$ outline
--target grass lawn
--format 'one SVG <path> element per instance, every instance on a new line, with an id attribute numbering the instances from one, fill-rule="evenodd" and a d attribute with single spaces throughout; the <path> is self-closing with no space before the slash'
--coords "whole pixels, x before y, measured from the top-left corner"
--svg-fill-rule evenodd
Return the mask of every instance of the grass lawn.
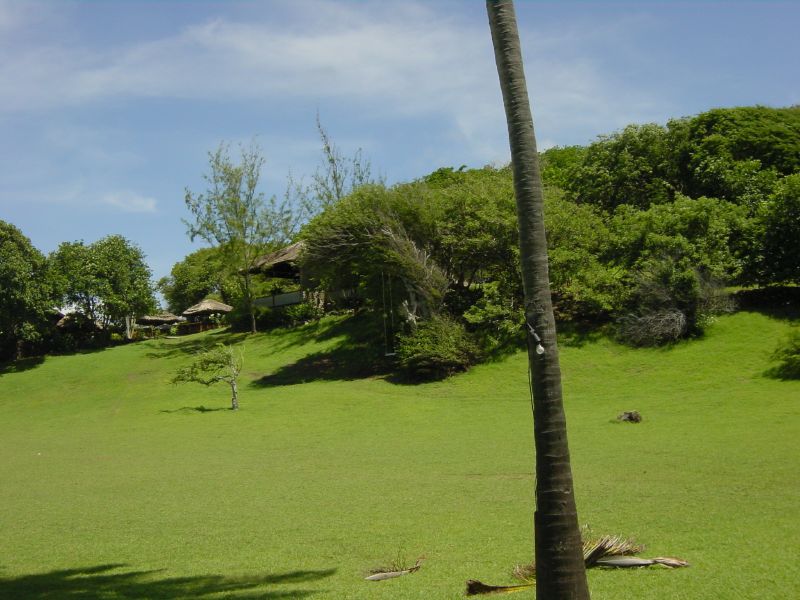
<path id="1" fill-rule="evenodd" d="M 282 330 L 246 338 L 240 412 L 230 412 L 227 387 L 171 386 L 169 378 L 200 344 L 229 338 L 217 332 L 173 340 L 151 341 L 90 353 L 44 359 L 43 363 L 0 370 L 0 599 L 172 599 L 217 598 L 445 599 L 462 597 L 466 578 L 509 584 L 512 565 L 532 559 L 532 433 L 525 355 L 519 354 L 443 382 L 412 386 L 374 378 L 348 379 L 349 365 L 327 361 L 324 351 L 342 351 L 339 323 L 329 321 L 292 331 Z M 769 354 L 791 325 L 754 312 L 720 318 L 705 338 L 664 350 L 631 350 L 602 339 L 562 346 L 565 397 L 580 519 L 596 534 L 615 533 L 631 536 L 648 547 L 643 556 L 677 556 L 689 560 L 691 568 L 675 570 L 589 571 L 593 599 L 771 599 L 800 597 L 800 417 L 800 383 L 764 378 Z M 365 571 L 403 556 L 410 564 L 422 553 L 428 558 L 418 573 L 383 582 L 363 581 Z M 622 410 L 639 410 L 645 419 L 640 425 L 613 421 Z M 357 362 L 357 353 L 333 354 Z"/>

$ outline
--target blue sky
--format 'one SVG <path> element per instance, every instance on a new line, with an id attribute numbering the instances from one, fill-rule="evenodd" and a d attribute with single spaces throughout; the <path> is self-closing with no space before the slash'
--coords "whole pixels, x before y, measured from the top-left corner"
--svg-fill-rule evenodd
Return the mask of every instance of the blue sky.
<path id="1" fill-rule="evenodd" d="M 185 236 L 184 188 L 202 192 L 208 152 L 222 141 L 247 142 L 256 136 L 267 160 L 263 190 L 269 195 L 282 195 L 288 173 L 309 176 L 321 161 L 315 118 L 317 111 L 336 144 L 348 155 L 360 148 L 389 183 L 417 178 L 443 166 L 477 166 L 508 161 L 506 130 L 484 5 L 482 1 L 230 1 L 0 0 L 0 218 L 18 226 L 43 253 L 53 251 L 60 242 L 82 239 L 88 242 L 119 232 L 143 249 L 157 279 L 197 246 Z M 800 103 L 800 2 L 581 2 L 516 2 L 530 93 L 540 149 L 556 145 L 583 144 L 632 122 L 659 122 L 721 106 L 760 104 L 784 106 Z"/>

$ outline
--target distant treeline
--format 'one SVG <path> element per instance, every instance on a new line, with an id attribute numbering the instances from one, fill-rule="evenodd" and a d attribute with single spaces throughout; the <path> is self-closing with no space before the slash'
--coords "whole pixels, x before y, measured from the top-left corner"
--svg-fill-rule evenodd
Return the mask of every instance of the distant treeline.
<path id="1" fill-rule="evenodd" d="M 541 153 L 551 284 L 558 319 L 576 326 L 610 324 L 622 339 L 636 345 L 660 344 L 700 333 L 715 314 L 730 309 L 725 286 L 771 286 L 800 284 L 800 108 L 741 107 L 715 110 L 661 124 L 631 125 L 585 146 L 557 147 Z M 307 246 L 301 260 L 303 286 L 322 291 L 348 291 L 350 307 L 389 324 L 374 343 L 397 352 L 399 364 L 416 376 L 445 374 L 514 347 L 522 339 L 523 313 L 513 188 L 510 168 L 461 169 L 442 168 L 418 180 L 387 187 L 380 182 L 355 185 L 342 196 L 323 203 L 298 234 Z M 132 277 L 117 277 L 117 290 L 95 284 L 104 274 L 78 269 L 77 253 L 92 249 L 65 243 L 52 257 L 43 257 L 15 227 L 0 223 L 0 358 L 9 357 L 44 339 L 41 329 L 57 300 L 80 306 L 119 327 L 135 312 L 134 301 L 151 307 L 151 287 L 142 287 L 135 246 L 108 243 L 107 256 L 129 256 Z M 232 279 L 236 272 L 217 249 L 204 249 L 185 257 L 159 285 L 170 306 L 177 310 L 214 294 L 235 305 L 241 302 Z M 256 283 L 259 293 L 270 293 L 298 285 L 288 281 L 264 280 Z M 320 314 L 317 307 L 294 307 L 297 319 Z M 276 316 L 266 309 L 261 317 L 266 324 Z M 75 289 L 80 281 L 91 293 Z M 68 277 L 71 268 L 81 277 Z"/>

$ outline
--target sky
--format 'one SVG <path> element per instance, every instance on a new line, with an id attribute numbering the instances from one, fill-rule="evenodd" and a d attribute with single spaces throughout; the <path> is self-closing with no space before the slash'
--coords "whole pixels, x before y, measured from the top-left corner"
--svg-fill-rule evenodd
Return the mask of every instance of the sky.
<path id="1" fill-rule="evenodd" d="M 224 141 L 234 145 L 258 142 L 267 161 L 262 176 L 264 194 L 283 196 L 288 175 L 308 178 L 322 162 L 316 115 L 345 156 L 360 150 L 388 183 L 409 181 L 446 166 L 505 164 L 509 159 L 507 133 L 484 2 L 480 1 L 206 0 L 0 0 L 0 218 L 17 226 L 43 253 L 53 252 L 62 241 L 92 241 L 119 233 L 143 249 L 156 280 L 168 274 L 173 264 L 202 245 L 186 236 L 184 191 L 203 192 L 209 153 Z M 587 143 L 632 123 L 660 122 L 718 107 L 750 105 L 786 106 L 800 104 L 800 2 L 687 2 L 517 1 L 516 9 L 539 148 Z"/>

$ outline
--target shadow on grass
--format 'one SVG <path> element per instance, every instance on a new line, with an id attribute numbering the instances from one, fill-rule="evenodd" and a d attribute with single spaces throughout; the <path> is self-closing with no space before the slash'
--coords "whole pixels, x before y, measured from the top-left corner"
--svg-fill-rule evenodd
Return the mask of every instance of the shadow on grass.
<path id="1" fill-rule="evenodd" d="M 751 312 L 756 312 L 775 319 L 794 321 L 800 320 L 800 286 L 774 286 L 765 288 L 742 290 L 735 292 L 732 296 L 739 310 Z"/>
<path id="2" fill-rule="evenodd" d="M 219 575 L 167 578 L 157 576 L 164 571 L 129 571 L 126 564 L 105 564 L 88 567 L 52 571 L 43 573 L 13 577 L 0 577 L 0 598 L 19 600 L 104 600 L 115 599 L 138 600 L 189 600 L 223 596 L 234 600 L 277 599 L 306 598 L 319 592 L 301 589 L 284 591 L 270 590 L 267 586 L 274 585 L 301 584 L 321 580 L 334 574 L 337 569 L 317 570 L 303 570 L 249 577 L 228 577 Z"/>
<path id="3" fill-rule="evenodd" d="M 311 354 L 293 363 L 281 367 L 272 373 L 253 381 L 250 385 L 257 387 L 271 387 L 321 381 L 352 380 L 375 376 L 385 375 L 391 371 L 391 364 L 387 358 L 375 354 L 373 348 L 358 346 L 351 346 L 346 342 L 328 351 Z"/>
<path id="4" fill-rule="evenodd" d="M 0 363 L 0 376 L 7 374 L 23 372 L 37 367 L 43 363 L 45 359 L 42 355 L 38 357 L 33 357 L 21 359 L 7 363 Z"/>
<path id="5" fill-rule="evenodd" d="M 782 363 L 784 364 L 775 365 L 764 371 L 764 376 L 772 379 L 776 379 L 784 381 L 800 381 L 800 365 L 791 363 Z"/>
<path id="6" fill-rule="evenodd" d="M 233 344 L 237 344 L 243 341 L 248 335 L 244 333 L 231 333 L 226 330 L 221 330 L 199 337 L 189 336 L 184 340 L 174 341 L 158 340 L 153 343 L 153 349 L 145 355 L 149 358 L 160 359 L 181 356 L 203 352 L 212 348 L 218 343 Z"/>
<path id="7" fill-rule="evenodd" d="M 608 337 L 610 332 L 607 327 L 586 324 L 558 323 L 557 328 L 559 345 L 567 347 L 581 348 L 588 344 L 596 342 L 604 337 Z"/>
<path id="8" fill-rule="evenodd" d="M 192 412 L 205 413 L 223 411 L 229 411 L 232 409 L 230 407 L 218 408 L 208 408 L 202 405 L 195 407 L 188 407 L 188 406 L 170 410 L 164 409 L 159 412 L 164 413 L 172 414 L 179 413 L 187 413 Z"/>
<path id="9" fill-rule="evenodd" d="M 328 320 L 306 325 L 270 345 L 270 353 L 280 352 L 292 346 L 308 343 L 310 340 L 319 341 L 340 340 L 327 350 L 310 354 L 293 363 L 284 366 L 250 383 L 256 387 L 270 387 L 319 381 L 352 380 L 368 377 L 384 375 L 390 372 L 392 367 L 391 357 L 384 356 L 383 347 L 383 333 L 378 322 L 367 313 L 345 319 Z"/>

